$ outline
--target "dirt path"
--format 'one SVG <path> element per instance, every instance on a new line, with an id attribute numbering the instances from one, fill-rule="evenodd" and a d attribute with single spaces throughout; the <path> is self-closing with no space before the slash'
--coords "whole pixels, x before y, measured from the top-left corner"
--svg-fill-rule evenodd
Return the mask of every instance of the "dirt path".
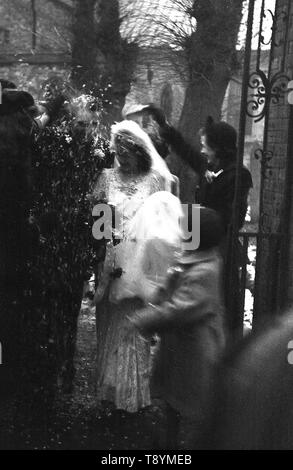
<path id="1" fill-rule="evenodd" d="M 109 409 L 99 410 L 96 403 L 95 394 L 96 338 L 95 312 L 89 301 L 84 301 L 79 315 L 75 361 L 76 372 L 72 393 L 66 394 L 60 392 L 56 394 L 53 401 L 33 401 L 29 404 L 25 398 L 14 400 L 9 397 L 0 403 L 0 449 L 92 449 L 101 450 L 122 449 L 126 450 L 135 449 L 152 449 L 154 445 L 153 430 L 158 428 L 160 416 L 157 408 L 146 412 L 131 415 Z"/>

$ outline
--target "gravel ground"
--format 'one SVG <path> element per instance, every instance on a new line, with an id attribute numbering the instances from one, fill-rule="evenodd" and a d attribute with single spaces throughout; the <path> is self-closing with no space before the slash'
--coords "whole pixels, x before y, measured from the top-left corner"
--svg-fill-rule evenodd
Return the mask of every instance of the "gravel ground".
<path id="1" fill-rule="evenodd" d="M 146 450 L 158 447 L 155 442 L 162 439 L 163 431 L 163 414 L 159 405 L 133 415 L 116 411 L 106 407 L 102 410 L 97 409 L 95 397 L 95 356 L 96 346 L 95 313 L 90 301 L 84 301 L 80 313 L 78 326 L 77 347 L 75 359 L 76 374 L 72 393 L 65 394 L 57 391 L 53 397 L 46 397 L 42 395 L 33 399 L 19 395 L 11 396 L 1 399 L 0 410 L 0 449 L 72 449 L 121 450 L 142 449 Z M 160 434 L 152 435 L 154 430 Z"/>

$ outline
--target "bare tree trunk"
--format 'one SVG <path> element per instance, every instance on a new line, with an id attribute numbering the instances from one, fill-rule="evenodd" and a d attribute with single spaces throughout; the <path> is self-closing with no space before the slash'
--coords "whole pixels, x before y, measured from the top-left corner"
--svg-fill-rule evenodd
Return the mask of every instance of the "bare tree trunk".
<path id="1" fill-rule="evenodd" d="M 198 130 L 205 122 L 206 117 L 210 114 L 216 119 L 220 118 L 222 104 L 227 86 L 234 72 L 236 64 L 236 47 L 242 15 L 243 0 L 195 0 L 193 6 L 193 15 L 197 21 L 197 28 L 191 37 L 186 49 L 190 68 L 190 83 L 187 89 L 185 102 L 180 121 L 180 128 L 191 141 L 195 142 L 195 135 Z"/>
<path id="2" fill-rule="evenodd" d="M 98 20 L 97 39 L 99 54 L 100 84 L 104 91 L 106 98 L 106 109 L 111 123 L 114 120 L 121 120 L 121 111 L 125 101 L 125 97 L 130 90 L 130 84 L 136 62 L 137 54 L 137 49 L 135 44 L 129 44 L 120 36 L 119 0 L 97 0 L 97 16 Z M 108 88 L 109 83 L 112 86 Z"/>
<path id="3" fill-rule="evenodd" d="M 222 104 L 225 96 L 226 89 L 230 81 L 230 77 L 227 73 L 227 71 L 218 69 L 208 82 L 205 78 L 195 78 L 189 85 L 186 91 L 184 104 L 180 120 L 179 126 L 184 135 L 188 138 L 191 143 L 198 144 L 197 133 L 202 126 L 204 126 L 207 116 L 211 115 L 216 120 L 220 120 Z"/>
<path id="4" fill-rule="evenodd" d="M 136 58 L 136 45 L 130 45 L 121 38 L 120 31 L 119 4 L 118 0 L 75 0 L 75 13 L 73 51 L 73 71 L 72 76 L 76 86 L 87 91 L 91 90 L 101 97 L 105 113 L 105 121 L 121 120 L 121 110 L 127 93 L 129 89 Z"/>
<path id="5" fill-rule="evenodd" d="M 185 100 L 179 124 L 179 128 L 191 144 L 198 145 L 197 133 L 204 124 L 208 115 L 212 115 L 218 121 L 221 115 L 221 109 L 227 86 L 233 74 L 236 64 L 236 46 L 242 14 L 243 0 L 194 0 L 192 15 L 197 19 L 197 27 L 186 46 L 187 59 L 189 65 L 190 81 L 186 91 Z M 194 189 L 189 186 L 196 184 L 196 180 L 188 167 L 183 164 L 180 171 L 181 187 L 183 188 L 181 196 L 183 200 L 193 200 Z"/>
<path id="6" fill-rule="evenodd" d="M 96 0 L 75 0 L 74 5 L 73 41 L 72 44 L 72 78 L 75 85 L 78 89 L 84 88 L 87 92 L 92 87 L 94 79 L 97 73 L 97 66 L 96 62 L 97 54 L 96 27 L 94 17 L 94 11 Z"/>

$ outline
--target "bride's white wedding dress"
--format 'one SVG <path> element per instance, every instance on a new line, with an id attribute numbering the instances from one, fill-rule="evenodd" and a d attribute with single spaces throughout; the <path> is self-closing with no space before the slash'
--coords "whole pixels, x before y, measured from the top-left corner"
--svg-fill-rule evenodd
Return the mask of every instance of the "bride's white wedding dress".
<path id="1" fill-rule="evenodd" d="M 118 408 L 133 412 L 151 404 L 149 387 L 150 369 L 150 344 L 135 331 L 124 327 L 128 316 L 144 306 L 146 302 L 155 300 L 160 288 L 164 283 L 168 268 L 174 263 L 176 252 L 180 247 L 179 217 L 181 213 L 181 207 L 178 199 L 166 190 L 165 180 L 157 171 L 152 170 L 147 174 L 136 178 L 121 176 L 119 168 L 103 170 L 96 185 L 93 195 L 94 201 L 106 200 L 116 207 L 119 223 L 116 232 L 122 238 L 118 244 L 108 243 L 102 278 L 103 282 L 110 282 L 103 300 L 97 306 L 97 334 L 98 342 L 97 375 L 97 395 L 99 401 L 110 401 Z M 118 268 L 123 270 L 120 278 L 110 280 L 110 272 Z"/>

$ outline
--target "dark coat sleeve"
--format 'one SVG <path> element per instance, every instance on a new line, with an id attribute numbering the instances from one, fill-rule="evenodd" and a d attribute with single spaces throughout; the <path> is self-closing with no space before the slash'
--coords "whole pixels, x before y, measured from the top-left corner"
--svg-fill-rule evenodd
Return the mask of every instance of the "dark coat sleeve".
<path id="1" fill-rule="evenodd" d="M 202 174 L 206 171 L 207 167 L 207 162 L 204 156 L 195 148 L 186 141 L 180 132 L 173 127 L 166 124 L 160 131 L 161 134 L 164 140 L 171 146 L 173 151 L 183 160 L 190 165 L 193 170 L 198 174 Z"/>
<path id="2" fill-rule="evenodd" d="M 217 195 L 218 200 L 213 201 L 213 208 L 218 211 L 221 215 L 223 221 L 224 227 L 228 227 L 231 221 L 233 210 L 233 206 L 235 191 L 235 172 L 230 172 L 225 179 L 225 184 L 222 185 L 221 193 Z M 243 166 L 241 177 L 241 185 L 240 196 L 239 213 L 238 226 L 240 230 L 243 227 L 248 206 L 248 195 L 249 191 L 252 186 L 252 180 L 250 172 Z"/>

